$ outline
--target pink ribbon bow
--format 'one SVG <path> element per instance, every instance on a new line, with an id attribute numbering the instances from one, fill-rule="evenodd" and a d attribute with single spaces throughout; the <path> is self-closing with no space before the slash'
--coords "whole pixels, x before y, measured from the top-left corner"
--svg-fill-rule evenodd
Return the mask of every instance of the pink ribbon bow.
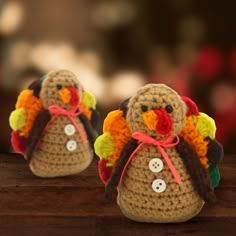
<path id="1" fill-rule="evenodd" d="M 73 109 L 68 111 L 56 105 L 53 105 L 48 108 L 48 109 L 51 114 L 55 114 L 56 116 L 60 115 L 64 115 L 68 117 L 74 125 L 81 136 L 84 142 L 88 142 L 87 138 L 84 132 L 79 126 L 73 117 L 75 117 L 81 114 L 82 112 L 82 110 L 80 108 L 78 111 L 78 107 L 77 107 Z M 49 123 L 46 128 L 49 126 L 52 121 L 52 119 Z"/>
<path id="2" fill-rule="evenodd" d="M 125 170 L 137 151 L 146 143 L 156 145 L 159 150 L 168 166 L 171 171 L 171 172 L 175 179 L 178 184 L 181 184 L 182 182 L 178 173 L 164 149 L 164 147 L 169 148 L 169 147 L 173 147 L 179 143 L 179 138 L 176 134 L 172 134 L 166 139 L 161 140 L 157 140 L 141 132 L 136 132 L 132 134 L 132 136 L 133 138 L 141 142 L 139 145 L 133 152 L 129 158 L 122 172 L 120 179 L 119 184 L 121 184 Z M 176 137 L 176 141 L 174 143 L 173 141 Z"/>

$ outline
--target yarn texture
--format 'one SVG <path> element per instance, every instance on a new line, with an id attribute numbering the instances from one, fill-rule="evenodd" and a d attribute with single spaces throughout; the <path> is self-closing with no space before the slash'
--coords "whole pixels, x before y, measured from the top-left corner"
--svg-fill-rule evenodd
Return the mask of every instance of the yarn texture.
<path id="1" fill-rule="evenodd" d="M 93 152 L 89 146 L 89 144 L 84 142 L 81 137 L 77 132 L 69 137 L 64 133 L 64 128 L 67 124 L 71 124 L 70 120 L 65 116 L 57 116 L 53 121 L 48 128 L 44 131 L 37 148 L 33 153 L 29 164 L 32 171 L 35 175 L 43 177 L 52 177 L 70 175 L 78 173 L 87 168 L 91 162 L 93 156 Z M 66 143 L 70 140 L 75 141 L 78 145 L 75 151 L 71 152 L 67 150 Z M 82 124 L 79 118 L 75 118 L 76 121 L 81 128 L 85 132 Z"/>
<path id="2" fill-rule="evenodd" d="M 175 91 L 163 84 L 148 84 L 138 90 L 136 94 L 122 103 L 119 110 L 110 112 L 104 122 L 104 133 L 95 141 L 95 151 L 99 158 L 99 176 L 105 184 L 105 196 L 110 202 L 116 189 L 118 193 L 117 202 L 123 214 L 130 219 L 141 222 L 164 223 L 184 222 L 196 216 L 201 210 L 204 205 L 215 201 L 214 189 L 219 183 L 219 174 L 217 166 L 223 155 L 222 146 L 214 139 L 216 130 L 213 119 L 203 113 L 199 113 L 197 106 L 190 98 L 179 96 Z"/>
<path id="3" fill-rule="evenodd" d="M 155 147 L 147 144 L 143 146 L 142 150 L 135 156 L 130 164 L 127 168 L 122 184 L 118 187 L 118 196 L 117 201 L 124 215 L 136 221 L 155 222 L 163 223 L 164 222 L 183 222 L 193 217 L 199 213 L 204 203 L 204 202 L 195 190 L 191 179 L 182 160 L 177 153 L 175 149 L 170 149 L 166 148 L 165 150 L 181 177 L 182 183 L 181 185 L 176 184 L 169 169 L 165 165 L 161 172 L 156 174 L 150 172 L 148 168 L 148 164 L 153 157 L 158 158 L 164 161 L 161 155 Z M 155 193 L 151 187 L 154 178 L 164 179 L 167 186 L 166 191 L 159 193 Z"/>
<path id="4" fill-rule="evenodd" d="M 40 177 L 51 177 L 64 176 L 78 174 L 89 166 L 93 158 L 93 145 L 95 138 L 95 131 L 90 122 L 96 105 L 95 98 L 84 89 L 76 77 L 72 72 L 65 70 L 59 70 L 50 72 L 40 80 L 33 83 L 19 95 L 16 106 L 16 110 L 11 113 L 9 120 L 13 130 L 12 135 L 12 144 L 15 150 L 23 154 L 28 163 L 33 174 Z M 91 105 L 91 107 L 87 106 L 86 104 Z"/>

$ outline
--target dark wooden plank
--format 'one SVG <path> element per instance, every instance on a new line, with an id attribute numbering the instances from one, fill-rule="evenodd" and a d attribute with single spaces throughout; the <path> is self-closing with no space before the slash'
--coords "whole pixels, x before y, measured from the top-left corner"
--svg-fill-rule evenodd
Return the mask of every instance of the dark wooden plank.
<path id="1" fill-rule="evenodd" d="M 79 175 L 62 178 L 44 179 L 33 176 L 25 162 L 22 158 L 16 155 L 1 155 L 0 156 L 0 215 L 24 215 L 47 216 L 91 216 L 120 216 L 121 214 L 114 199 L 113 204 L 107 204 L 104 200 L 104 187 L 98 177 L 97 170 L 97 163 L 96 159 L 91 166 L 85 171 Z M 215 216 L 220 217 L 230 216 L 236 218 L 236 187 L 235 180 L 236 175 L 234 162 L 236 157 L 230 156 L 225 158 L 221 165 L 222 179 L 220 185 L 216 190 L 218 201 L 214 206 L 204 208 L 199 217 Z"/>
<path id="2" fill-rule="evenodd" d="M 78 175 L 58 178 L 40 178 L 32 174 L 26 162 L 22 156 L 17 154 L 0 154 L 0 186 L 11 187 L 17 186 L 19 187 L 28 186 L 26 187 L 33 186 L 74 186 L 87 187 L 91 186 L 91 182 L 97 186 L 103 187 L 103 183 L 100 180 L 98 176 L 97 163 L 98 160 L 94 159 L 92 164 L 85 171 Z"/>
<path id="3" fill-rule="evenodd" d="M 0 185 L 8 187 L 12 186 L 88 186 L 89 188 L 91 182 L 97 186 L 102 187 L 103 185 L 98 176 L 97 164 L 98 160 L 94 159 L 93 163 L 85 171 L 80 174 L 76 176 L 69 176 L 61 178 L 53 178 L 49 179 L 41 178 L 34 176 L 30 171 L 23 157 L 17 154 L 0 154 Z M 233 155 L 225 157 L 220 165 L 221 178 L 221 182 L 218 188 L 225 187 L 236 187 L 236 155 Z"/>
<path id="4" fill-rule="evenodd" d="M 61 178 L 57 178 L 45 179 L 36 177 L 32 175 L 25 161 L 18 155 L 0 154 L 0 235 L 8 236 L 13 235 L 58 235 L 56 236 L 73 235 L 129 235 L 134 234 L 138 236 L 146 234 L 153 235 L 181 235 L 185 236 L 196 235 L 212 235 L 216 236 L 221 235 L 235 235 L 236 225 L 236 156 L 226 156 L 223 161 L 220 167 L 222 178 L 220 185 L 216 190 L 216 194 L 218 199 L 217 203 L 212 206 L 205 206 L 199 215 L 186 223 L 178 224 L 149 224 L 134 222 L 124 217 L 117 206 L 115 196 L 113 202 L 108 204 L 104 200 L 104 186 L 99 179 L 97 169 L 97 160 L 94 160 L 91 166 L 85 171 L 79 175 Z"/>
<path id="5" fill-rule="evenodd" d="M 104 200 L 104 192 L 103 188 L 91 187 L 92 188 L 70 187 L 21 187 L 9 188 L 5 187 L 0 189 L 0 215 L 33 215 L 54 216 L 58 215 L 63 216 L 90 216 L 88 215 L 97 216 L 112 216 L 121 215 L 115 200 L 111 203 L 106 203 Z M 212 206 L 208 207 L 206 205 L 200 214 L 200 217 L 212 216 L 223 217 L 227 216 L 236 217 L 236 193 L 235 189 L 229 188 L 222 188 L 217 190 L 218 202 Z"/>
<path id="6" fill-rule="evenodd" d="M 207 236 L 222 236 L 224 235 L 231 236 L 235 235 L 236 225 L 236 218 L 199 218 L 197 217 L 185 223 L 175 224 L 153 224 L 134 222 L 123 217 L 80 217 L 24 217 L 18 216 L 16 217 L 0 217 L 1 226 L 0 229 L 0 235 L 9 236 L 13 235 L 22 236 L 28 235 L 41 236 L 45 235 L 50 236 L 66 236 L 64 235 L 76 236 L 80 235 L 85 236 L 94 235 L 111 236 L 130 235 L 141 236 L 145 235 L 156 236 L 178 235 L 185 236 L 200 236 L 198 235 Z"/>
<path id="7" fill-rule="evenodd" d="M 221 183 L 220 188 L 221 186 L 228 187 L 236 187 L 236 155 L 226 155 L 223 159 L 219 166 L 220 171 L 221 175 Z"/>
<path id="8" fill-rule="evenodd" d="M 99 216 L 108 215 L 119 215 L 118 207 L 114 204 L 108 204 L 103 200 L 104 192 L 102 188 L 65 187 L 18 187 L 14 188 L 0 188 L 0 215 L 36 215 L 53 216 L 57 215 L 64 216 L 86 216 L 95 215 Z"/>

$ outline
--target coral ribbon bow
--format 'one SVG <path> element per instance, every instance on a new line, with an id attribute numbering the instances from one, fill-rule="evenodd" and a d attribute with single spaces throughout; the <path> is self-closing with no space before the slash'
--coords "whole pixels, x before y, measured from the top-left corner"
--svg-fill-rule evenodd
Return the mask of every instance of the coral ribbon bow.
<path id="1" fill-rule="evenodd" d="M 181 184 L 182 182 L 178 173 L 171 161 L 164 148 L 165 147 L 167 148 L 176 146 L 179 142 L 179 138 L 176 134 L 172 134 L 166 139 L 161 140 L 157 140 L 141 132 L 134 132 L 132 135 L 133 138 L 141 142 L 137 148 L 134 151 L 129 158 L 122 172 L 119 184 L 122 182 L 123 177 L 125 170 L 127 167 L 129 163 L 137 151 L 146 143 L 156 145 L 159 150 L 168 166 L 171 171 L 171 172 L 175 179 L 178 184 Z M 176 139 L 176 141 L 173 140 Z"/>
<path id="2" fill-rule="evenodd" d="M 53 105 L 48 108 L 48 109 L 51 114 L 55 114 L 56 116 L 60 115 L 64 115 L 68 117 L 74 125 L 81 136 L 84 142 L 88 142 L 87 138 L 84 132 L 79 126 L 73 117 L 75 117 L 81 114 L 82 112 L 82 110 L 77 108 L 77 107 L 73 109 L 68 111 L 56 105 Z"/>

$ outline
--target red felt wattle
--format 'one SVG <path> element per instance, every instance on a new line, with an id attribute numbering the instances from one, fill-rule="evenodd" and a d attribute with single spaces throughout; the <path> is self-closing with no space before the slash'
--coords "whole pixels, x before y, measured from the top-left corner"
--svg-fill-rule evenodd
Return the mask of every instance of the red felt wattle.
<path id="1" fill-rule="evenodd" d="M 100 178 L 103 182 L 105 185 L 110 178 L 112 174 L 112 169 L 113 169 L 112 167 L 108 167 L 106 166 L 107 162 L 106 160 L 100 160 L 98 163 L 98 169 Z"/>
<path id="2" fill-rule="evenodd" d="M 185 103 L 186 104 L 188 109 L 186 115 L 187 117 L 191 115 L 195 115 L 197 116 L 199 115 L 199 111 L 197 106 L 194 101 L 187 97 L 183 96 L 181 96 L 182 99 Z"/>
<path id="3" fill-rule="evenodd" d="M 79 104 L 80 98 L 78 92 L 75 87 L 71 86 L 67 88 L 70 90 L 71 94 L 71 98 L 69 104 L 73 107 L 77 106 Z"/>
<path id="4" fill-rule="evenodd" d="M 159 134 L 164 135 L 169 134 L 172 129 L 173 125 L 173 122 L 170 115 L 169 115 L 165 109 L 162 108 L 158 109 L 157 109 L 153 111 L 157 114 L 158 118 L 158 121 L 156 129 L 158 133 L 161 133 Z"/>
<path id="5" fill-rule="evenodd" d="M 21 153 L 21 154 L 25 154 L 26 148 L 26 138 L 22 136 L 19 135 L 19 131 L 15 131 L 11 133 L 11 142 L 13 147 L 15 151 Z"/>

